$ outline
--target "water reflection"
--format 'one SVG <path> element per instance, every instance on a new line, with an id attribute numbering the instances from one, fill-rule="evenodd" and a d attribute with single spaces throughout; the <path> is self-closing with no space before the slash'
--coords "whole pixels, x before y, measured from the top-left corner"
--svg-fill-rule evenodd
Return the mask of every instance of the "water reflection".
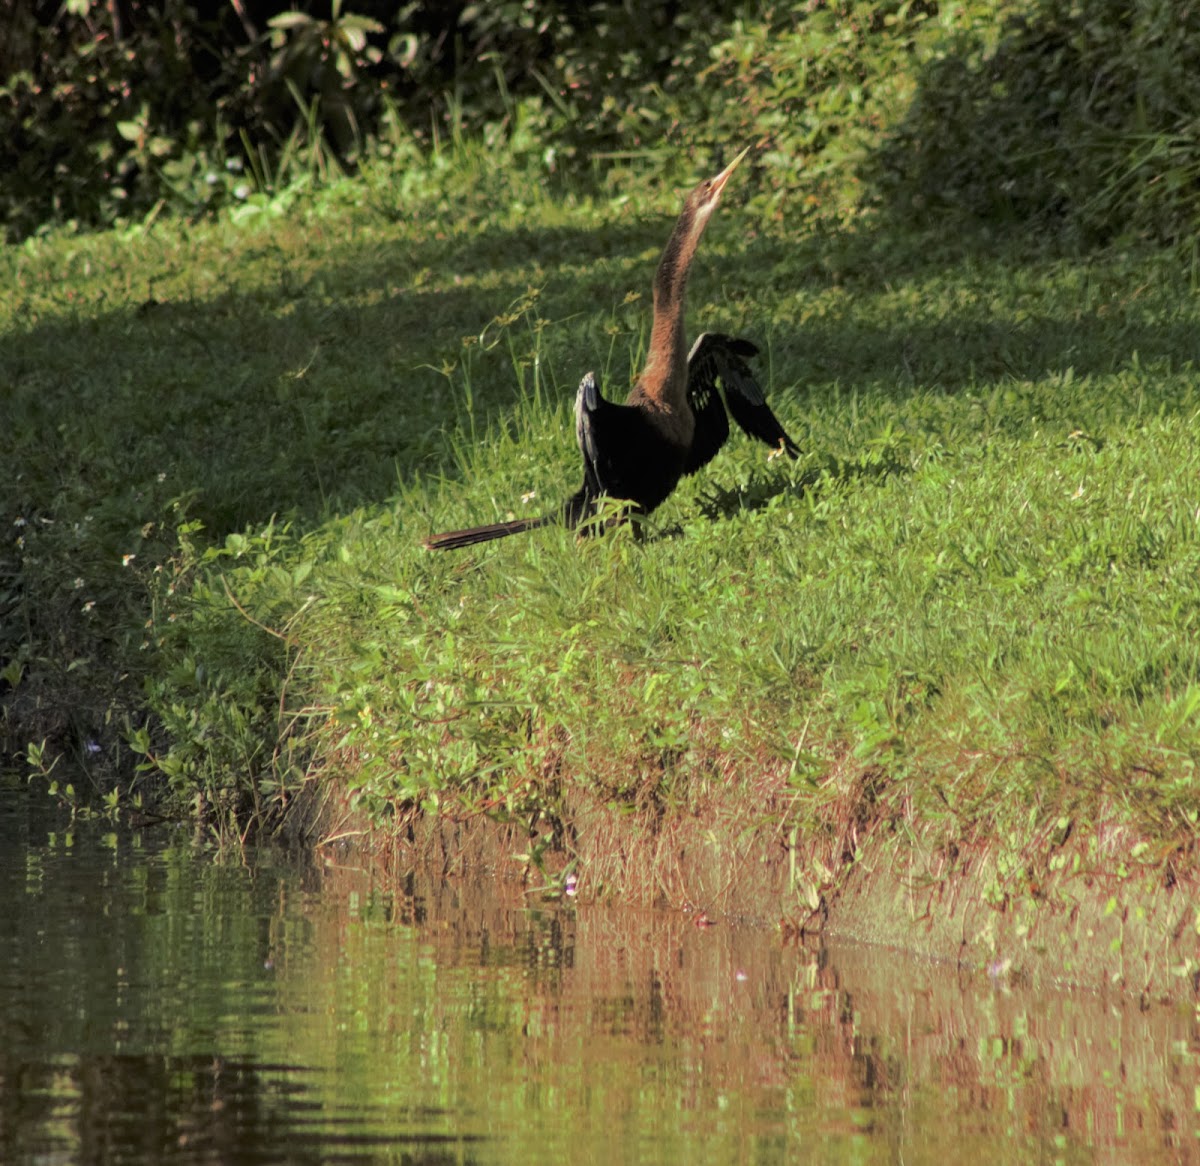
<path id="1" fill-rule="evenodd" d="M 229 861 L 165 835 L 51 834 L 13 811 L 0 815 L 0 1155 L 3 1162 L 679 1162 L 1176 1162 L 1196 1156 L 1199 1040 L 1195 1011 L 1066 993 L 1031 993 L 865 948 L 815 952 L 784 945 L 772 933 L 726 925 L 699 929 L 677 914 L 531 905 L 511 884 L 411 879 L 398 884 L 342 860 L 317 869 L 269 852 Z"/>
<path id="2" fill-rule="evenodd" d="M 50 1062 L 21 1065 L 14 1076 L 18 1090 L 5 1089 L 4 1126 L 16 1134 L 4 1141 L 5 1161 L 154 1163 L 163 1161 L 241 1163 L 279 1162 L 324 1163 L 353 1159 L 402 1144 L 430 1148 L 440 1142 L 461 1144 L 465 1139 L 406 1134 L 373 1124 L 370 1107 L 360 1106 L 341 1114 L 326 1109 L 304 1078 L 311 1073 L 302 1066 L 233 1062 L 208 1056 L 97 1056 L 59 1057 Z M 462 1161 L 462 1155 L 433 1151 L 407 1160 Z"/>

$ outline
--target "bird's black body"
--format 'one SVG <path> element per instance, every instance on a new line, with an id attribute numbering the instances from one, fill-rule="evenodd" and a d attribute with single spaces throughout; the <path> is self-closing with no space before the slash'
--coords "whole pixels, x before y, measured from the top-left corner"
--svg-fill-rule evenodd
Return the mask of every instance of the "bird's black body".
<path id="1" fill-rule="evenodd" d="M 574 529 L 594 517 L 601 497 L 624 500 L 631 514 L 650 514 L 669 496 L 683 476 L 698 471 L 714 457 L 729 436 L 729 415 L 746 433 L 796 458 L 800 451 L 775 418 L 747 362 L 759 351 L 750 341 L 704 332 L 687 352 L 683 337 L 683 312 L 687 274 L 699 239 L 726 181 L 746 151 L 719 175 L 701 184 L 690 194 L 660 261 L 654 285 L 654 321 L 648 361 L 624 405 L 605 400 L 591 372 L 580 383 L 575 405 L 576 435 L 584 465 L 584 483 L 557 513 L 439 534 L 425 541 L 429 549 L 451 549 L 488 541 L 558 521 Z"/>
<path id="2" fill-rule="evenodd" d="M 772 413 L 746 361 L 759 351 L 750 341 L 706 332 L 699 337 L 688 356 L 687 403 L 694 419 L 692 441 L 685 446 L 664 433 L 651 412 L 639 404 L 618 405 L 603 399 L 591 373 L 582 382 L 576 400 L 576 428 L 585 471 L 583 488 L 568 502 L 566 517 L 571 526 L 589 516 L 600 496 L 629 500 L 635 513 L 649 514 L 671 494 L 681 477 L 698 471 L 714 457 L 729 437 L 729 413 L 746 433 L 797 457 L 799 450 Z"/>
<path id="3" fill-rule="evenodd" d="M 649 411 L 637 405 L 611 403 L 602 396 L 593 374 L 589 373 L 580 385 L 576 401 L 576 434 L 584 465 L 584 483 L 568 504 L 568 519 L 575 519 L 572 525 L 589 516 L 601 496 L 627 500 L 639 513 L 649 513 L 664 501 L 681 477 L 688 453 L 687 447 L 663 432 Z"/>

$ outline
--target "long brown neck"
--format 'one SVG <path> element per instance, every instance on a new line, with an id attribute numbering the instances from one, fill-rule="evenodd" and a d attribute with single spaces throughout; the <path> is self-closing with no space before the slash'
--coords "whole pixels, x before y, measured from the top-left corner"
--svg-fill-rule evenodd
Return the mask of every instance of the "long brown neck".
<path id="1" fill-rule="evenodd" d="M 689 208 L 680 216 L 662 254 L 653 285 L 653 323 L 647 362 L 631 396 L 680 413 L 690 415 L 686 402 L 687 370 L 687 347 L 685 329 L 685 303 L 688 274 L 705 222 L 697 220 Z"/>

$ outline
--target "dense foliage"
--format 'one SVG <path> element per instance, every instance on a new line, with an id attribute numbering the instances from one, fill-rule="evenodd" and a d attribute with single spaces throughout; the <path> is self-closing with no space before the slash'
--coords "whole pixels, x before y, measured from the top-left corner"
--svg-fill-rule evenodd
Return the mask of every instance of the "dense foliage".
<path id="1" fill-rule="evenodd" d="M 1200 223 L 1200 6 L 1163 0 L 1046 0 L 1039 4 L 1005 4 L 1010 17 L 995 29 L 980 24 L 956 29 L 920 67 L 916 95 L 868 168 L 878 191 L 902 220 L 956 211 L 992 224 L 1029 222 L 1054 229 L 1069 228 L 1087 242 L 1144 237 L 1190 241 Z"/>
<path id="2" fill-rule="evenodd" d="M 192 214 L 356 165 L 366 152 L 387 153 L 467 136 L 504 148 L 546 177 L 598 178 L 620 161 L 669 174 L 685 154 L 720 155 L 749 140 L 761 146 L 758 184 L 764 210 L 794 221 L 819 213 L 843 220 L 873 206 L 902 221 L 949 214 L 1074 232 L 1085 240 L 1127 236 L 1187 238 L 1200 218 L 1200 9 L 1163 0 L 886 0 L 716 1 L 702 9 L 671 2 L 570 4 L 562 0 L 397 5 L 361 0 L 288 9 L 279 0 L 127 3 L 74 0 L 10 7 L 0 42 L 0 216 L 13 237 L 57 219 L 96 224 L 151 214 L 164 205 Z"/>

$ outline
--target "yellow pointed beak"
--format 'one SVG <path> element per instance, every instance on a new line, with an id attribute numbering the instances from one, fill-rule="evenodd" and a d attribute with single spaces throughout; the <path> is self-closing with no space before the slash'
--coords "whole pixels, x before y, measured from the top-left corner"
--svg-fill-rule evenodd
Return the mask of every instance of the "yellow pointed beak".
<path id="1" fill-rule="evenodd" d="M 722 172 L 711 180 L 709 194 L 714 197 L 719 195 L 724 186 L 738 166 L 750 151 L 752 147 L 747 145 Z"/>

